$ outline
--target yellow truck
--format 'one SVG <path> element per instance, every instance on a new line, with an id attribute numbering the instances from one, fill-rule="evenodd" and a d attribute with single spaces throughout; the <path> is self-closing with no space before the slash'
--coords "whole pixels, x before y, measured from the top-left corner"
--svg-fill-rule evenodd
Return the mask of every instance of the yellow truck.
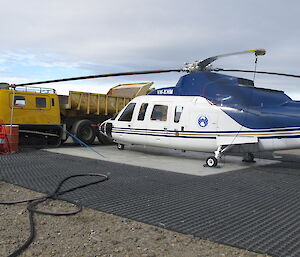
<path id="1" fill-rule="evenodd" d="M 11 125 L 19 125 L 20 141 L 20 145 L 49 146 L 57 146 L 64 142 L 67 138 L 66 130 L 85 143 L 92 144 L 97 136 L 101 143 L 105 143 L 107 139 L 98 132 L 97 125 L 117 113 L 133 98 L 147 93 L 153 82 L 145 82 L 143 83 L 121 84 L 110 89 L 107 94 L 101 94 L 70 91 L 68 96 L 57 95 L 54 89 L 33 87 L 15 87 L 5 83 L 0 83 L 0 124 Z"/>

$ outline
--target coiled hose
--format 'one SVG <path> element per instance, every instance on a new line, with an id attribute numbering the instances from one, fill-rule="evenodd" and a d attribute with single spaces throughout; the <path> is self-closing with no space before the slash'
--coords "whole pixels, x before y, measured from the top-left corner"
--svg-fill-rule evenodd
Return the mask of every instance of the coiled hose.
<path id="1" fill-rule="evenodd" d="M 58 197 L 66 193 L 95 184 L 108 180 L 109 178 L 107 175 L 95 173 L 85 173 L 83 174 L 77 174 L 69 176 L 65 178 L 60 182 L 56 188 L 53 193 L 44 196 L 36 197 L 28 199 L 13 201 L 4 202 L 0 202 L 0 204 L 5 205 L 10 205 L 22 203 L 26 202 L 28 203 L 27 208 L 29 214 L 30 230 L 30 235 L 23 245 L 21 246 L 11 254 L 7 257 L 15 257 L 21 254 L 24 250 L 28 248 L 33 241 L 35 237 L 36 232 L 35 230 L 34 213 L 37 213 L 45 215 L 61 216 L 62 215 L 74 215 L 78 213 L 82 210 L 82 206 L 77 203 L 78 202 L 72 201 L 68 201 L 75 205 L 76 209 L 72 211 L 68 212 L 51 212 L 37 209 L 37 206 L 42 203 L 49 199 L 56 200 L 58 199 Z M 100 179 L 89 183 L 78 186 L 62 191 L 60 190 L 64 183 L 69 180 L 76 177 L 83 177 L 86 176 L 100 177 Z"/>

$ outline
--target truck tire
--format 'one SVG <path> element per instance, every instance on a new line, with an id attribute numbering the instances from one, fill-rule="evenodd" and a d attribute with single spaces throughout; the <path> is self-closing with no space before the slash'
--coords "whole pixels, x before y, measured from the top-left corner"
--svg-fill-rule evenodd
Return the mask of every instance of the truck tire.
<path id="1" fill-rule="evenodd" d="M 73 126 L 72 127 L 72 134 L 79 138 L 82 141 L 87 144 L 92 144 L 94 141 L 96 136 L 96 132 L 95 128 L 90 125 L 94 124 L 89 120 L 80 120 L 76 122 L 75 122 Z M 77 141 L 73 139 L 74 143 L 78 143 Z"/>
<path id="2" fill-rule="evenodd" d="M 61 144 L 61 139 L 58 137 L 48 137 L 47 139 L 47 143 L 48 147 L 59 147 Z"/>

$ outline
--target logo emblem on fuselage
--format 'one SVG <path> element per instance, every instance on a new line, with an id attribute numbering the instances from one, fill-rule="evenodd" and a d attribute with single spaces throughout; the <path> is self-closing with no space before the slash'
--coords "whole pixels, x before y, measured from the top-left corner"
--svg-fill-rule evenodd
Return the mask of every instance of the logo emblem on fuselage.
<path id="1" fill-rule="evenodd" d="M 208 118 L 205 116 L 200 116 L 198 119 L 198 123 L 200 127 L 206 127 L 208 124 Z"/>

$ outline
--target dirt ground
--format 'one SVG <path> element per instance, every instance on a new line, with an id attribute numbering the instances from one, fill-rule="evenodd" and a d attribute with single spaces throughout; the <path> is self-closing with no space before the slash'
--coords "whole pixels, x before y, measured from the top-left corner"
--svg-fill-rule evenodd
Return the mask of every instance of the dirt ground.
<path id="1" fill-rule="evenodd" d="M 166 230 L 124 218 L 86 208 L 84 208 L 82 212 L 73 216 L 50 216 L 35 214 L 35 218 L 37 234 L 33 244 L 19 256 L 73 256 L 88 257 L 92 256 L 105 257 L 156 257 L 160 256 L 183 257 L 215 257 L 224 256 L 233 257 L 237 256 L 242 257 L 260 257 L 267 256 L 228 246 L 222 245 L 199 239 L 190 235 L 186 235 Z M 27 238 L 29 234 L 29 227 L 28 214 L 26 208 L 26 204 L 19 204 L 17 205 L 0 205 L 0 256 L 7 256 L 20 246 Z M 40 195 L 39 193 L 17 186 L 0 181 L 0 201 L 5 201 L 29 198 Z M 70 210 L 74 207 L 67 202 L 59 201 L 53 201 L 44 206 L 40 207 L 52 210 Z"/>

